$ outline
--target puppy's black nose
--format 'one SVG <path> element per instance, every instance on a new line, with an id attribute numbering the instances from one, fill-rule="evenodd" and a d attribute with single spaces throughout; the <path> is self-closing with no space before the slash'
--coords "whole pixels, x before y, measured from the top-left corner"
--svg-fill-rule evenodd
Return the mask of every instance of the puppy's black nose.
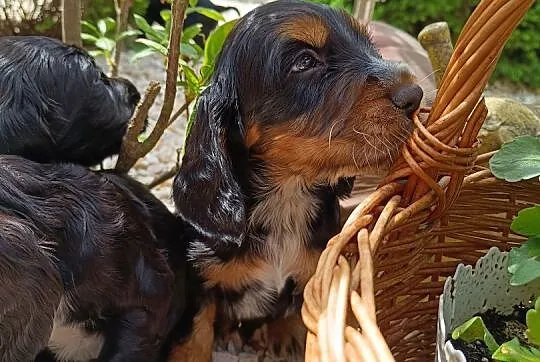
<path id="1" fill-rule="evenodd" d="M 391 99 L 393 104 L 398 108 L 404 111 L 408 118 L 412 118 L 413 113 L 418 109 L 423 96 L 423 92 L 421 87 L 415 84 L 407 84 L 399 88 L 392 94 Z"/>

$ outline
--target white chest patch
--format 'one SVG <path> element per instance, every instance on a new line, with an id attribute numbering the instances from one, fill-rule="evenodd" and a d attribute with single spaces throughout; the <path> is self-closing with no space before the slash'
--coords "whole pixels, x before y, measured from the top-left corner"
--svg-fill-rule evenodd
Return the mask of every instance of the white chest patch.
<path id="1" fill-rule="evenodd" d="M 309 269 L 315 268 L 313 254 L 308 244 L 308 238 L 310 234 L 309 226 L 318 210 L 319 206 L 315 197 L 296 180 L 292 179 L 276 190 L 272 190 L 267 196 L 265 200 L 252 211 L 249 221 L 251 225 L 262 225 L 269 232 L 265 239 L 259 241 L 260 253 L 265 261 L 254 280 L 258 287 L 248 291 L 235 303 L 234 313 L 238 319 L 249 319 L 263 317 L 272 311 L 277 296 L 284 288 L 289 279 L 295 280 L 296 288 L 295 293 L 301 294 L 307 281 L 305 275 L 311 274 Z"/>
<path id="2" fill-rule="evenodd" d="M 65 316 L 68 311 L 68 305 L 64 296 L 61 302 L 55 316 L 52 333 L 49 339 L 48 348 L 55 353 L 59 361 L 88 361 L 97 358 L 102 348 L 104 341 L 104 337 L 98 334 L 88 333 L 81 324 L 65 323 Z"/>

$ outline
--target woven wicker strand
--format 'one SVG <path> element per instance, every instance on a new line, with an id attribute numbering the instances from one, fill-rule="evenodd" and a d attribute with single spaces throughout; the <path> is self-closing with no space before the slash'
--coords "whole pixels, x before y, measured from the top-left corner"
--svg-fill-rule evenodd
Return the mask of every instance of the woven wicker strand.
<path id="1" fill-rule="evenodd" d="M 482 0 L 468 20 L 456 44 L 455 50 L 443 77 L 433 108 L 419 110 L 422 114 L 430 113 L 423 124 L 417 115 L 414 120 L 416 127 L 391 171 L 379 188 L 357 206 L 344 224 L 342 231 L 330 240 L 319 261 L 316 272 L 305 288 L 302 316 L 308 330 L 306 346 L 306 361 L 361 361 L 428 360 L 433 359 L 438 300 L 445 278 L 453 273 L 459 262 L 473 263 L 491 246 L 507 249 L 522 242 L 522 238 L 511 234 L 509 227 L 512 217 L 521 209 L 540 200 L 540 184 L 536 182 L 505 183 L 495 179 L 488 170 L 481 167 L 491 155 L 476 156 L 476 137 L 487 113 L 482 94 L 506 41 L 534 0 Z"/>

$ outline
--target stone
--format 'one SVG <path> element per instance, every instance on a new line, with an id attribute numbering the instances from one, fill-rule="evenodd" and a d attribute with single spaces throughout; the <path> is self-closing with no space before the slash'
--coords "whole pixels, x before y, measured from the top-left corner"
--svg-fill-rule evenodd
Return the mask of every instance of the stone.
<path id="1" fill-rule="evenodd" d="M 490 97 L 486 97 L 486 105 L 488 109 L 488 115 L 478 135 L 480 143 L 479 152 L 484 153 L 498 150 L 502 144 L 507 142 L 519 136 L 525 135 L 540 136 L 540 120 L 529 108 L 517 101 L 509 98 Z"/>

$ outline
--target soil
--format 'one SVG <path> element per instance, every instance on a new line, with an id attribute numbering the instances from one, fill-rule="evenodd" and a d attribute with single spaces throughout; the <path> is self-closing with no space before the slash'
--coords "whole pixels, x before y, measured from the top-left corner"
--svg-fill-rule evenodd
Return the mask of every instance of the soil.
<path id="1" fill-rule="evenodd" d="M 521 304 L 513 306 L 514 312 L 508 315 L 504 315 L 492 309 L 486 311 L 475 315 L 481 317 L 485 325 L 499 345 L 512 339 L 517 337 L 523 346 L 528 346 L 526 335 L 526 312 L 534 306 L 532 304 L 528 305 Z M 449 337 L 454 348 L 462 351 L 468 362 L 481 362 L 492 361 L 490 352 L 486 345 L 483 341 L 476 340 L 468 344 L 460 340 L 454 340 Z"/>

